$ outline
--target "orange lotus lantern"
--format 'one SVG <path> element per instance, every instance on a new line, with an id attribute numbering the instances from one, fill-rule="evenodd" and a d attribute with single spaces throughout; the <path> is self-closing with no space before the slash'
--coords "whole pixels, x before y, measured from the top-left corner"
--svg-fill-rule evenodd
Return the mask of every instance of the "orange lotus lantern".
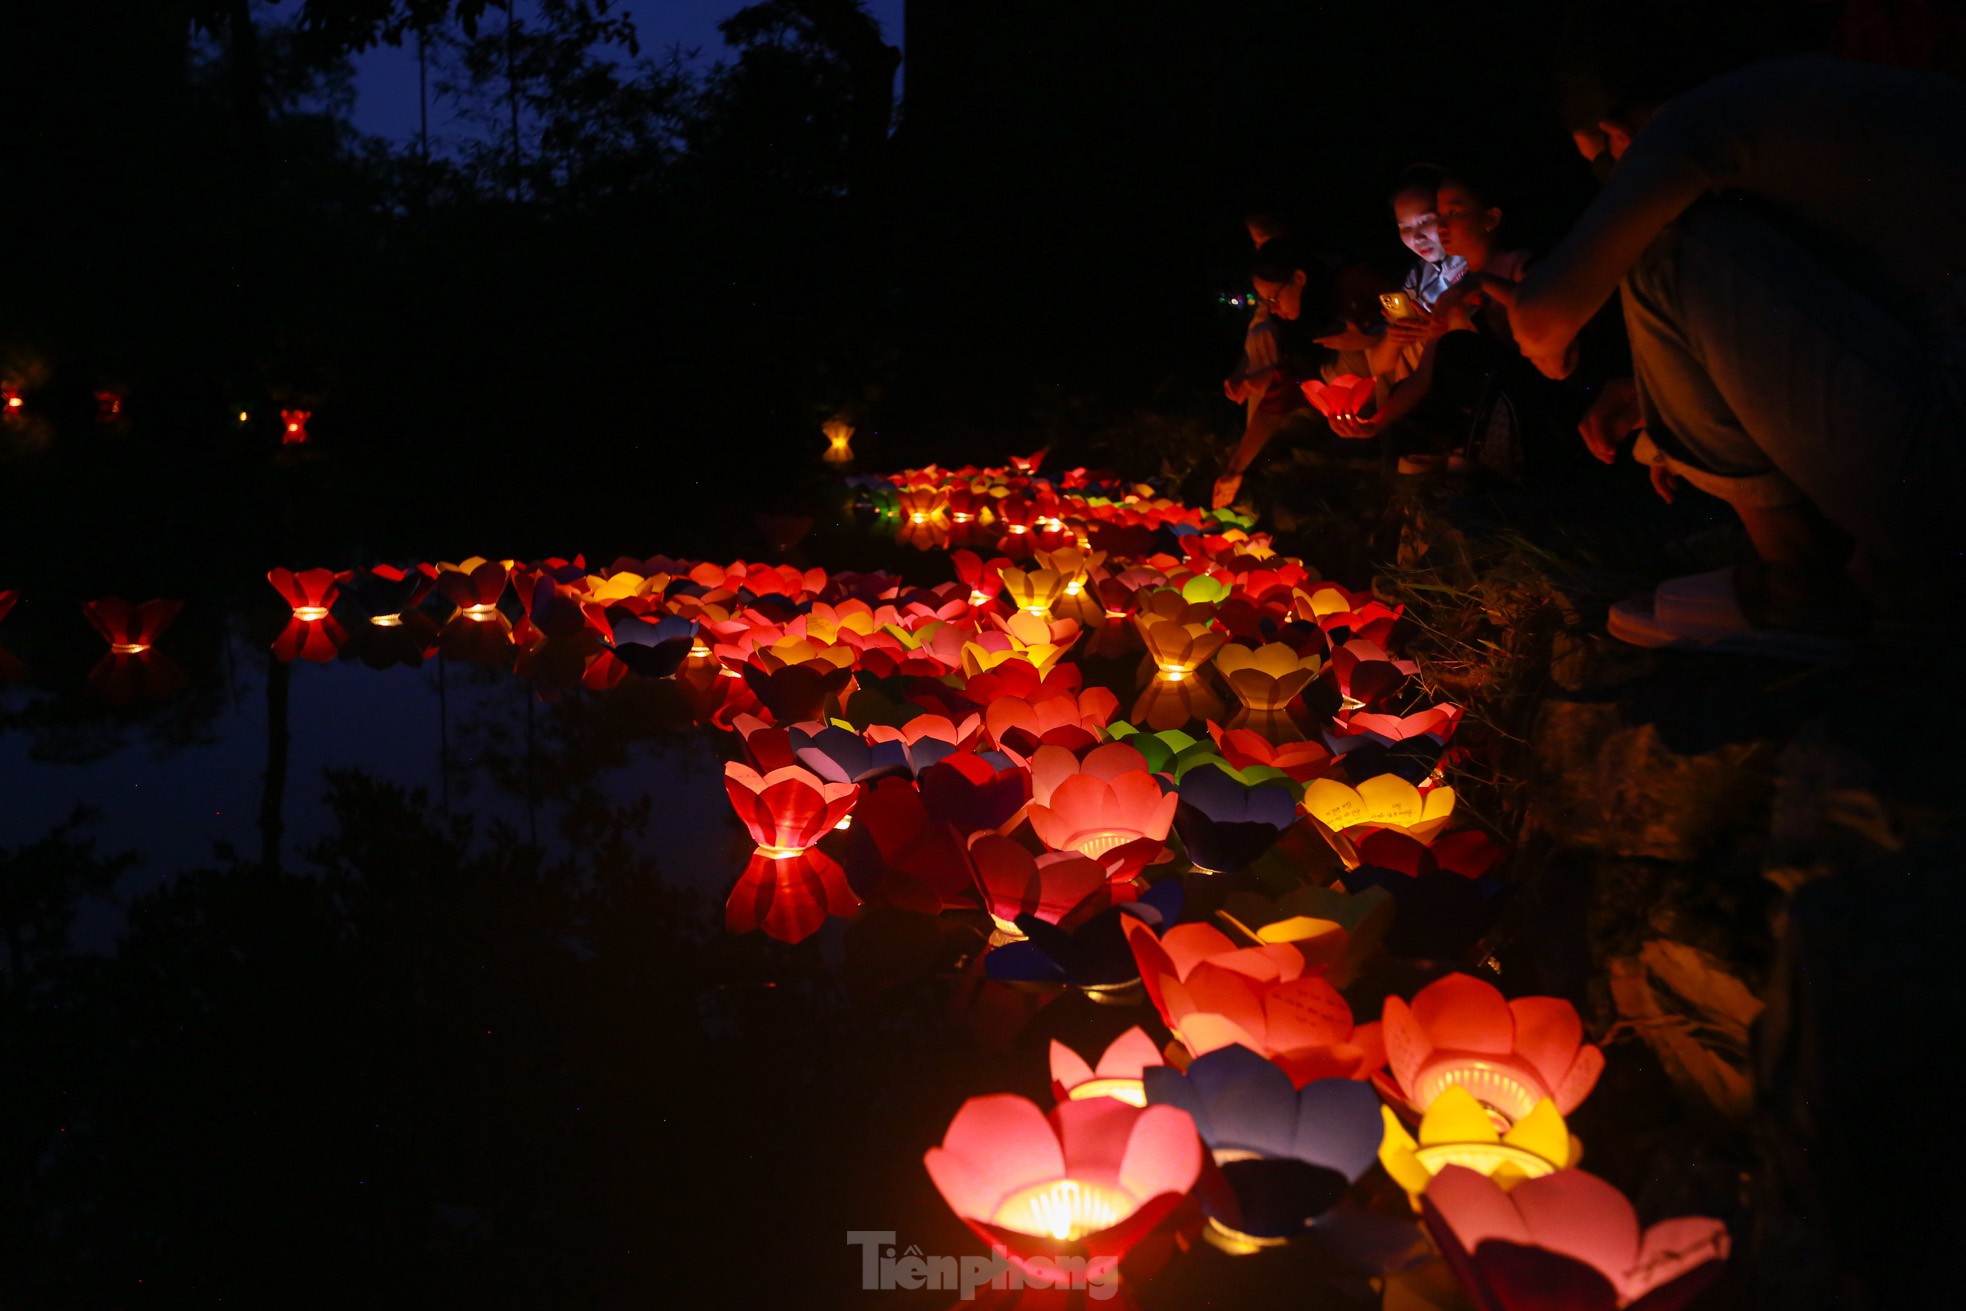
<path id="1" fill-rule="evenodd" d="M 1275 641 L 1253 649 L 1236 644 L 1225 645 L 1216 653 L 1215 664 L 1240 702 L 1252 711 L 1280 711 L 1299 695 L 1322 668 L 1322 658 L 1316 655 L 1301 656 L 1287 644 Z"/>
<path id="2" fill-rule="evenodd" d="M 1529 1311 L 1556 1306 L 1604 1311 L 1676 1311 L 1691 1304 L 1723 1275 L 1730 1250 L 1730 1238 L 1722 1221 L 1704 1217 L 1673 1217 L 1642 1229 L 1630 1203 L 1611 1184 L 1579 1170 L 1568 1169 L 1506 1187 L 1474 1170 L 1450 1165 L 1438 1174 L 1421 1199 L 1426 1225 L 1450 1267 L 1482 1311 Z"/>
<path id="3" fill-rule="evenodd" d="M 947 492 L 942 487 L 905 487 L 898 494 L 899 515 L 904 523 L 924 526 L 944 513 L 947 501 Z"/>
<path id="4" fill-rule="evenodd" d="M 1530 1114 L 1539 1102 L 1549 1098 L 1560 1114 L 1568 1115 L 1585 1099 L 1604 1067 L 1601 1050 L 1582 1041 L 1582 1026 L 1574 1006 L 1559 998 L 1527 997 L 1506 1002 L 1497 988 L 1470 976 L 1454 973 L 1434 982 L 1415 995 L 1410 1005 L 1394 996 L 1386 999 L 1383 1017 L 1391 1079 L 1381 1082 L 1382 1095 L 1416 1113 L 1424 1113 L 1447 1088 L 1458 1086 L 1471 1094 L 1500 1129 L 1507 1129 Z"/>
<path id="5" fill-rule="evenodd" d="M 1086 1281 L 1097 1288 L 1111 1281 L 1128 1251 L 1172 1218 L 1200 1177 L 1205 1152 L 1189 1113 L 1170 1106 L 1139 1107 L 1111 1097 L 1063 1101 L 1048 1114 L 1023 1097 L 1001 1094 L 970 1099 L 959 1109 L 940 1144 L 925 1155 L 927 1170 L 945 1201 L 972 1230 L 1037 1279 L 1056 1279 L 1059 1255 L 1084 1257 Z"/>
<path id="6" fill-rule="evenodd" d="M 1344 374 L 1334 378 L 1328 383 L 1315 378 L 1301 383 L 1304 396 L 1326 417 L 1356 417 L 1364 406 L 1373 396 L 1375 385 L 1373 378 Z"/>
<path id="7" fill-rule="evenodd" d="M 853 426 L 836 417 L 822 424 L 822 432 L 829 443 L 822 458 L 828 464 L 849 464 L 855 459 L 850 443 L 855 431 Z"/>
<path id="8" fill-rule="evenodd" d="M 1042 568 L 1057 573 L 1064 581 L 1063 596 L 1076 597 L 1086 593 L 1093 573 L 1104 564 L 1107 555 L 1102 552 L 1087 552 L 1076 547 L 1063 547 L 1053 550 L 1039 550 L 1034 554 Z"/>
<path id="9" fill-rule="evenodd" d="M 1054 1099 L 1060 1101 L 1110 1097 L 1139 1107 L 1147 1104 L 1142 1078 L 1144 1070 L 1166 1065 L 1162 1053 L 1138 1025 L 1127 1029 L 1104 1050 L 1095 1066 L 1054 1038 L 1049 1047 L 1049 1061 Z"/>
<path id="10" fill-rule="evenodd" d="M 1041 618 L 1048 618 L 1053 606 L 1065 593 L 1068 579 L 1052 569 L 1024 570 L 1006 565 L 1000 568 L 999 573 L 1005 594 L 1024 613 Z"/>
<path id="11" fill-rule="evenodd" d="M 1366 1079 L 1385 1063 L 1380 1024 L 1355 1025 L 1349 1005 L 1331 983 L 1309 971 L 1304 942 L 1242 947 L 1208 924 L 1178 924 L 1162 939 L 1145 923 L 1129 917 L 1123 926 L 1149 996 L 1175 1035 L 1193 1056 L 1239 1044 L 1278 1064 L 1298 1087 L 1319 1078 Z M 1316 954 L 1336 959 L 1344 954 L 1343 930 L 1334 925 L 1334 932 L 1319 939 Z"/>
<path id="12" fill-rule="evenodd" d="M 1353 788 L 1329 778 L 1314 779 L 1305 790 L 1303 807 L 1325 830 L 1342 836 L 1355 829 L 1362 833 L 1382 828 L 1397 829 L 1424 845 L 1432 842 L 1450 822 L 1456 801 L 1452 787 L 1438 787 L 1423 793 L 1413 784 L 1389 773 L 1368 779 Z"/>
<path id="13" fill-rule="evenodd" d="M 1541 1177 L 1576 1164 L 1581 1155 L 1581 1146 L 1570 1134 L 1553 1101 L 1544 1098 L 1527 1115 L 1506 1130 L 1497 1127 L 1486 1109 L 1465 1088 L 1450 1086 L 1436 1099 L 1421 1121 L 1417 1138 L 1409 1132 L 1390 1107 L 1380 1107 L 1385 1126 L 1378 1156 L 1390 1176 L 1405 1189 L 1416 1211 L 1431 1180 L 1447 1166 L 1458 1166 L 1488 1176 L 1506 1188 L 1526 1179 Z"/>
<path id="14" fill-rule="evenodd" d="M 1154 861 L 1170 829 L 1179 799 L 1177 793 L 1165 792 L 1138 751 L 1122 743 L 1110 743 L 1091 750 L 1082 763 L 1061 747 L 1041 747 L 1032 762 L 1033 801 L 1027 814 L 1038 839 L 1053 851 L 1074 851 L 1099 860 L 1124 847 L 1145 858 L 1123 870 L 1126 878 Z"/>
<path id="15" fill-rule="evenodd" d="M 1118 710 L 1118 700 L 1109 689 L 1094 687 L 1078 693 L 1061 693 L 1030 699 L 1004 696 L 991 700 L 985 710 L 984 724 L 993 742 L 1028 759 L 1042 744 L 1055 744 L 1076 752 L 1090 749 L 1103 739 L 1106 727 Z"/>
<path id="16" fill-rule="evenodd" d="M 814 845 L 852 812 L 860 791 L 853 783 L 829 783 L 799 766 L 787 766 L 762 775 L 742 763 L 725 764 L 725 789 L 736 813 L 757 846 L 726 905 L 726 924 L 734 933 L 760 928 L 783 940 L 796 942 L 813 933 L 829 914 L 850 913 L 858 904 L 839 865 Z"/>
<path id="17" fill-rule="evenodd" d="M 284 409 L 280 410 L 283 427 L 282 445 L 304 444 L 310 439 L 306 426 L 311 417 L 312 411 L 299 409 Z"/>

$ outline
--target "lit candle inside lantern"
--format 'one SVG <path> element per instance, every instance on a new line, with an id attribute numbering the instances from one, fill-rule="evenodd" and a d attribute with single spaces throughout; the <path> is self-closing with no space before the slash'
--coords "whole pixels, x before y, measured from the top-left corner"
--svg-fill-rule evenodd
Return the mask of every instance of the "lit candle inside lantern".
<path id="1" fill-rule="evenodd" d="M 1020 1189 L 1006 1198 L 995 1213 L 994 1222 L 1019 1232 L 1045 1236 L 1061 1241 L 1074 1241 L 1113 1226 L 1120 1218 L 1137 1210 L 1140 1203 L 1121 1188 L 1068 1178 Z"/>
<path id="2" fill-rule="evenodd" d="M 126 655 L 137 654 L 150 650 L 150 645 L 146 643 L 124 642 L 110 644 L 110 651 L 115 654 Z"/>
<path id="3" fill-rule="evenodd" d="M 292 612 L 294 618 L 307 622 L 317 621 L 326 618 L 329 613 L 328 607 L 319 605 L 302 605 L 294 608 Z"/>
<path id="4" fill-rule="evenodd" d="M 400 614 L 388 614 L 375 616 L 371 618 L 372 625 L 382 627 L 401 627 L 402 621 Z"/>

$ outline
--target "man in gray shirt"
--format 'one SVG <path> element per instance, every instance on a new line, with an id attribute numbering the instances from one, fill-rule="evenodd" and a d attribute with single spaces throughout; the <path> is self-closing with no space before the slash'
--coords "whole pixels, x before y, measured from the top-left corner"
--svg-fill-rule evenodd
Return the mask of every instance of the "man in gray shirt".
<path id="1" fill-rule="evenodd" d="M 1573 231 L 1520 285 L 1487 287 L 1506 307 L 1521 351 L 1553 378 L 1570 371 L 1576 333 L 1616 290 L 1621 290 L 1636 376 L 1607 389 L 1581 428 L 1591 449 L 1608 463 L 1622 438 L 1638 428 L 1662 495 L 1681 477 L 1730 502 L 1760 556 L 1758 567 L 1675 580 L 1613 611 L 1612 632 L 1638 643 L 1823 656 L 1863 628 L 1867 611 L 1884 624 L 1901 624 L 1957 598 L 1966 560 L 1960 497 L 1966 486 L 1966 114 L 1966 85 L 1935 76 L 1811 55 L 1765 61 L 1681 89 L 1662 83 L 1671 43 L 1642 3 L 1609 7 L 1572 51 L 1567 111 L 1577 146 L 1609 180 Z"/>

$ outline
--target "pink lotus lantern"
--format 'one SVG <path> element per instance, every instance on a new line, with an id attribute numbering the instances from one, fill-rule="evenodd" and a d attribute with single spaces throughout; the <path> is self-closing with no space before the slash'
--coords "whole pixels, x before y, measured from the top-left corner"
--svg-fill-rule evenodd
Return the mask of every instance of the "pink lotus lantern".
<path id="1" fill-rule="evenodd" d="M 312 414 L 310 410 L 292 409 L 280 410 L 283 427 L 282 445 L 305 444 L 309 439 L 306 425 Z"/>
<path id="2" fill-rule="evenodd" d="M 1326 417 L 1356 417 L 1364 406 L 1373 396 L 1375 384 L 1373 378 L 1344 374 L 1333 378 L 1329 383 L 1316 379 L 1307 380 L 1301 384 L 1304 395 Z"/>
<path id="3" fill-rule="evenodd" d="M 1142 1083 L 1142 1071 L 1166 1065 L 1162 1055 L 1148 1035 L 1137 1025 L 1126 1030 L 1105 1049 L 1095 1066 L 1054 1038 L 1049 1047 L 1049 1059 L 1053 1096 L 1058 1102 L 1106 1097 L 1145 1107 L 1147 1098 Z"/>
<path id="4" fill-rule="evenodd" d="M 1245 707 L 1258 711 L 1280 711 L 1300 694 L 1323 666 L 1320 656 L 1302 656 L 1284 643 L 1269 643 L 1253 649 L 1233 644 L 1223 646 L 1216 654 L 1216 664 L 1232 691 Z"/>
<path id="5" fill-rule="evenodd" d="M 1334 679 L 1348 709 L 1367 707 L 1379 701 L 1418 673 L 1417 663 L 1409 661 L 1396 660 L 1375 643 L 1361 638 L 1355 638 L 1333 651 L 1330 662 Z"/>
<path id="6" fill-rule="evenodd" d="M 1446 1260 L 1481 1311 L 1536 1311 L 1559 1306 L 1566 1311 L 1676 1311 L 1691 1304 L 1722 1276 L 1731 1249 L 1723 1223 L 1706 1217 L 1675 1217 L 1642 1229 L 1630 1204 L 1610 1183 L 1572 1168 L 1518 1183 L 1511 1190 L 1473 1170 L 1451 1165 L 1438 1174 L 1421 1199 L 1426 1224 Z"/>
<path id="7" fill-rule="evenodd" d="M 1139 752 L 1124 744 L 1110 743 L 1092 750 L 1082 763 L 1060 747 L 1041 747 L 1033 760 L 1033 801 L 1026 813 L 1039 840 L 1053 851 L 1072 851 L 1102 860 L 1125 848 L 1125 858 L 1115 876 L 1129 878 L 1159 858 L 1179 802 L 1178 794 L 1164 791 Z"/>
<path id="8" fill-rule="evenodd" d="M 1205 1152 L 1189 1114 L 1171 1106 L 1138 1107 L 1111 1097 L 1063 1101 L 1048 1114 L 1021 1096 L 1001 1094 L 967 1100 L 951 1122 L 941 1145 L 928 1151 L 924 1161 L 939 1192 L 960 1218 L 985 1241 L 1041 1279 L 1057 1274 L 1051 1260 L 1060 1255 L 1085 1256 L 1087 1281 L 1102 1284 L 1112 1277 L 1129 1250 L 1174 1216 L 1200 1177 Z"/>
<path id="9" fill-rule="evenodd" d="M 1147 991 L 1168 1026 L 1193 1056 L 1239 1044 L 1263 1055 L 1284 1070 L 1298 1087 L 1318 1078 L 1365 1079 L 1385 1063 L 1379 1023 L 1356 1025 L 1344 997 L 1325 979 L 1307 972 L 1307 946 L 1322 960 L 1342 958 L 1346 944 L 1340 927 L 1313 942 L 1239 947 L 1223 933 L 1206 924 L 1180 924 L 1158 938 L 1148 925 L 1130 918 L 1123 925 Z"/>
<path id="10" fill-rule="evenodd" d="M 738 762 L 725 764 L 725 789 L 737 814 L 757 846 L 726 905 L 726 923 L 732 932 L 746 932 L 761 926 L 773 937 L 796 942 L 812 934 L 829 914 L 849 914 L 858 904 L 838 864 L 814 845 L 852 812 L 860 790 L 852 783 L 828 783 L 797 765 L 761 774 Z"/>
<path id="11" fill-rule="evenodd" d="M 1457 1085 L 1472 1095 L 1502 1130 L 1514 1125 L 1547 1097 L 1565 1117 L 1575 1110 L 1595 1084 L 1605 1062 L 1600 1049 L 1582 1042 L 1582 1024 L 1573 1005 L 1551 997 L 1526 997 L 1506 1002 L 1497 988 L 1465 974 L 1451 974 L 1423 988 L 1409 1004 L 1393 996 L 1384 1002 L 1383 1025 L 1391 1078 L 1381 1082 L 1382 1094 L 1415 1114 L 1424 1112 L 1445 1089 Z"/>

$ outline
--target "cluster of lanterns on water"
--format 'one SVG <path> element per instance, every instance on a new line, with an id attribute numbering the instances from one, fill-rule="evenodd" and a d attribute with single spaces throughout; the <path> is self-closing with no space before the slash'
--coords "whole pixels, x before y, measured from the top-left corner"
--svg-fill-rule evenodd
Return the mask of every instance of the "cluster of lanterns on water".
<path id="1" fill-rule="evenodd" d="M 1047 477 L 1035 455 L 1002 468 L 926 469 L 846 480 L 854 516 L 910 546 L 951 552 L 951 581 L 912 587 L 894 575 L 675 560 L 489 560 L 268 574 L 291 614 L 273 649 L 279 659 L 414 663 L 434 652 L 516 667 L 546 688 L 670 679 L 742 752 L 725 766 L 725 792 L 753 848 L 725 904 L 726 927 L 796 942 L 869 904 L 987 917 L 986 977 L 1007 988 L 1151 1008 L 1169 1039 L 1159 1045 L 1137 1026 L 1099 1055 L 1052 1046 L 1052 1107 L 1008 1093 L 971 1098 L 924 1160 L 942 1197 L 993 1251 L 1039 1278 L 1069 1256 L 1092 1278 L 1144 1278 L 1169 1250 L 1201 1240 L 1240 1255 L 1345 1230 L 1346 1199 L 1376 1163 L 1397 1186 L 1468 1297 L 1480 1308 L 1683 1306 L 1722 1274 L 1730 1243 L 1720 1221 L 1679 1217 L 1642 1229 L 1617 1189 L 1578 1168 L 1582 1150 L 1567 1124 L 1605 1065 L 1569 1001 L 1504 995 L 1488 981 L 1443 967 L 1476 957 L 1506 898 L 1500 843 L 1459 819 L 1450 782 L 1462 709 L 1428 698 L 1417 665 L 1394 654 L 1401 608 L 1323 580 L 1231 512 L 1208 513 L 1083 470 Z M 87 606 L 131 695 L 153 695 L 154 643 L 177 613 L 176 602 Z M 1387 996 L 1376 1018 L 1355 1015 L 1344 989 L 1386 960 L 1440 975 L 1409 997 Z M 1118 691 L 1086 683 L 1072 651 L 1111 661 L 1142 652 L 1126 719 Z"/>

